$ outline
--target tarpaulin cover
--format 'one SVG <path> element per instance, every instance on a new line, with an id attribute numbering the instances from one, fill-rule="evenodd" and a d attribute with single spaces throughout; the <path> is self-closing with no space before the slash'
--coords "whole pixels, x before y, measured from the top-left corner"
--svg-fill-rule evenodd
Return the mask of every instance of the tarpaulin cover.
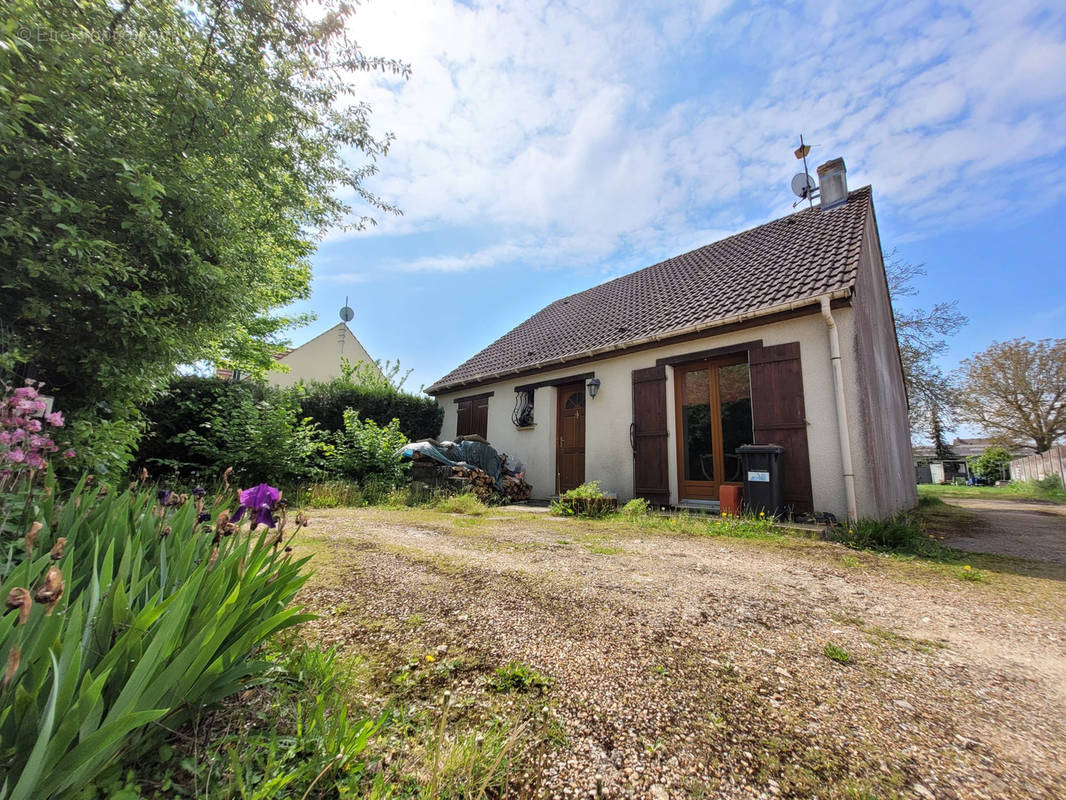
<path id="1" fill-rule="evenodd" d="M 497 486 L 501 487 L 502 463 L 498 453 L 491 445 L 472 441 L 465 441 L 458 443 L 445 441 L 436 446 L 428 442 L 414 442 L 406 444 L 396 452 L 402 458 L 412 458 L 416 452 L 445 465 L 469 467 L 477 467 L 492 477 Z"/>

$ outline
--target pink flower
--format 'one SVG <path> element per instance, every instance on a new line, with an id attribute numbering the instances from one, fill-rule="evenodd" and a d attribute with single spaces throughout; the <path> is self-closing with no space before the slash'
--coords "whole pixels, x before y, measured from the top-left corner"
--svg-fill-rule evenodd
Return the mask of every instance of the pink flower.
<path id="1" fill-rule="evenodd" d="M 36 399 L 38 395 L 36 389 L 31 386 L 26 386 L 15 389 L 12 394 L 14 398 L 23 399 Z"/>
<path id="2" fill-rule="evenodd" d="M 27 431 L 34 433 L 38 432 L 42 430 L 42 425 L 40 420 L 32 419 L 27 421 L 25 427 Z"/>
<path id="3" fill-rule="evenodd" d="M 62 413 L 57 411 L 45 415 L 45 419 L 48 424 L 54 427 L 62 427 L 64 424 L 64 419 Z"/>
<path id="4" fill-rule="evenodd" d="M 69 449 L 63 452 L 62 457 L 67 459 L 75 457 L 76 453 L 73 449 Z"/>
<path id="5" fill-rule="evenodd" d="M 12 440 L 11 434 L 6 431 L 0 431 L 0 444 L 10 444 Z"/>
<path id="6" fill-rule="evenodd" d="M 26 432 L 21 429 L 14 429 L 9 435 L 10 443 L 17 443 L 23 441 L 26 437 Z"/>
<path id="7" fill-rule="evenodd" d="M 37 453 L 32 452 L 26 456 L 26 461 L 29 466 L 33 468 L 39 469 L 44 467 L 46 463 L 43 457 Z"/>
<path id="8" fill-rule="evenodd" d="M 21 448 L 10 449 L 6 455 L 7 460 L 13 463 L 22 463 L 26 457 L 24 452 Z"/>

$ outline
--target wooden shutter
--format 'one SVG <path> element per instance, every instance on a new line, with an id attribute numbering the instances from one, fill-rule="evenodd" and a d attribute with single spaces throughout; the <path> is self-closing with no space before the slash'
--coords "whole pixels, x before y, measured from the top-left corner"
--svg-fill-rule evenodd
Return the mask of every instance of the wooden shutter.
<path id="1" fill-rule="evenodd" d="M 481 396 L 457 401 L 457 429 L 456 436 L 473 435 L 479 435 L 487 439 L 488 404 L 489 396 Z"/>
<path id="2" fill-rule="evenodd" d="M 669 503 L 668 462 L 668 444 L 666 382 L 666 367 L 662 365 L 632 371 L 633 409 L 633 424 L 631 430 L 631 441 L 634 457 L 634 491 L 636 496 L 645 498 L 650 502 L 664 504 Z"/>
<path id="3" fill-rule="evenodd" d="M 797 513 L 813 510 L 811 481 L 799 341 L 786 344 L 755 348 L 749 351 L 754 437 L 756 444 L 775 444 L 784 448 L 783 461 L 783 494 L 785 504 Z"/>

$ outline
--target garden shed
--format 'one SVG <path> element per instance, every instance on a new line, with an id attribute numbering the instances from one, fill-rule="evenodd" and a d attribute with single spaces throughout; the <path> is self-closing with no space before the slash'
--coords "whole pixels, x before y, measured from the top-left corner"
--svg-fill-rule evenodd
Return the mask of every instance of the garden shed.
<path id="1" fill-rule="evenodd" d="M 819 167 L 820 199 L 816 205 L 554 302 L 455 368 L 427 389 L 444 409 L 443 437 L 480 434 L 505 450 L 522 453 L 535 497 L 549 497 L 592 479 L 624 501 L 637 495 L 657 504 L 716 509 L 722 487 L 744 481 L 737 448 L 748 443 L 781 445 L 785 504 L 794 513 L 829 512 L 840 518 L 884 517 L 916 503 L 905 390 L 870 186 L 849 192 L 842 158 Z"/>

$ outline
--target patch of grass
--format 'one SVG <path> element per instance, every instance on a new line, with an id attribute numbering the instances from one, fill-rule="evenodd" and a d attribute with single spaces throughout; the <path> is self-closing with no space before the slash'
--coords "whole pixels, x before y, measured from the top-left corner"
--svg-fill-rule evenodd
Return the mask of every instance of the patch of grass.
<path id="1" fill-rule="evenodd" d="M 443 513 L 458 514 L 472 516 L 481 516 L 489 512 L 489 507 L 469 491 L 440 498 L 435 505 L 435 509 Z"/>
<path id="2" fill-rule="evenodd" d="M 515 692 L 522 693 L 546 689 L 550 684 L 550 679 L 531 667 L 519 661 L 511 661 L 507 665 L 497 668 L 489 679 L 488 686 L 494 691 L 501 694 Z"/>
<path id="3" fill-rule="evenodd" d="M 836 662 L 843 664 L 847 664 L 852 663 L 852 658 L 848 651 L 843 647 L 830 642 L 823 647 L 823 654 L 828 658 Z"/>
<path id="4" fill-rule="evenodd" d="M 860 560 L 855 555 L 843 555 L 840 560 L 842 565 L 849 568 L 857 568 L 861 566 Z"/>
<path id="5" fill-rule="evenodd" d="M 608 545 L 591 544 L 587 545 L 589 551 L 594 554 L 608 555 L 621 554 L 627 552 L 622 548 Z"/>
<path id="6" fill-rule="evenodd" d="M 1055 476 L 1051 476 L 1052 480 L 1045 480 L 1036 482 L 1022 481 L 1013 482 L 1007 486 L 967 486 L 920 484 L 918 490 L 920 497 L 1008 498 L 1042 500 L 1066 505 L 1066 492 Z"/>
<path id="7" fill-rule="evenodd" d="M 950 550 L 926 533 L 918 519 L 907 513 L 885 520 L 866 519 L 834 527 L 827 532 L 827 538 L 853 548 L 941 559 L 955 556 L 955 552 Z"/>
<path id="8" fill-rule="evenodd" d="M 957 571 L 957 577 L 961 580 L 975 582 L 986 582 L 988 579 L 988 574 L 982 570 L 973 568 L 972 566 L 967 564 Z"/>

